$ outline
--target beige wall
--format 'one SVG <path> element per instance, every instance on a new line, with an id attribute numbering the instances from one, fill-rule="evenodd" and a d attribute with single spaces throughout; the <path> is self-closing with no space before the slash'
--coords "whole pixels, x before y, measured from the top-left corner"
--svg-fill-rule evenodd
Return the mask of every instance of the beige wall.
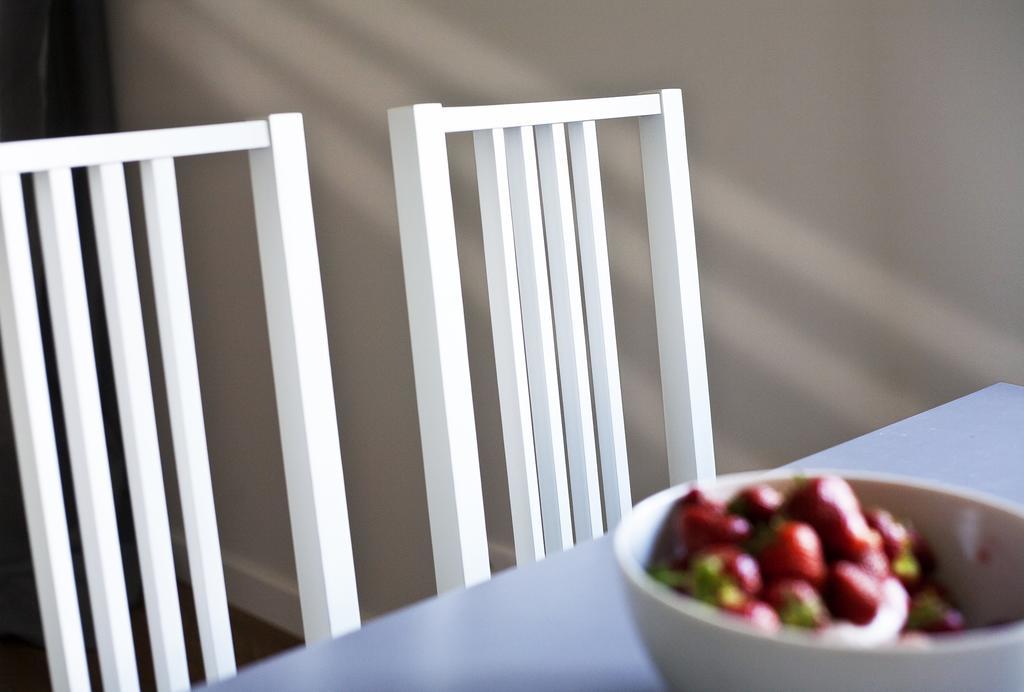
<path id="1" fill-rule="evenodd" d="M 843 2 L 489 2 L 290 0 L 112 0 L 109 7 L 119 111 L 124 130 L 228 120 L 287 110 L 304 112 L 346 475 L 364 614 L 373 615 L 432 594 L 432 573 L 385 109 L 422 101 L 467 104 L 626 94 L 672 85 L 684 89 L 718 465 L 722 471 L 775 466 L 997 380 L 1024 381 L 1024 194 L 1024 4 L 1014 3 Z M 215 487 L 232 599 L 278 622 L 295 624 L 294 580 L 245 160 L 224 158 L 180 165 L 185 230 Z M 613 274 L 635 500 L 665 485 L 664 438 L 635 129 L 612 123 L 601 130 Z M 508 546 L 510 535 L 471 153 L 464 138 L 453 138 L 452 169 L 489 526 L 495 546 Z"/>

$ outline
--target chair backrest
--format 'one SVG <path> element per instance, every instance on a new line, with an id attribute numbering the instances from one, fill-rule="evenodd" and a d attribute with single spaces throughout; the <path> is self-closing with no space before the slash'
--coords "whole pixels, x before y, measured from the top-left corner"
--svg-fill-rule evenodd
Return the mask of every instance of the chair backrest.
<path id="1" fill-rule="evenodd" d="M 0 328 L 31 547 L 53 688 L 88 689 L 89 683 L 55 443 L 27 231 L 21 175 L 31 174 L 40 228 L 42 254 L 88 586 L 103 684 L 108 690 L 139 687 L 104 437 L 71 170 L 87 168 L 105 313 L 109 329 L 114 376 L 156 680 L 159 690 L 187 689 L 189 682 L 126 192 L 124 162 L 139 162 L 158 328 L 186 543 L 207 681 L 233 675 L 235 663 L 209 467 L 179 213 L 174 158 L 248 150 L 304 632 L 307 642 L 333 636 L 359 626 L 358 609 L 301 114 L 279 114 L 260 121 L 0 144 Z"/>
<path id="2" fill-rule="evenodd" d="M 635 96 L 541 103 L 463 107 L 421 104 L 388 111 L 436 577 L 440 591 L 487 579 L 489 566 L 447 152 L 446 134 L 473 131 L 499 397 L 517 564 L 572 546 L 574 540 L 590 539 L 604 532 L 598 464 L 600 458 L 604 510 L 610 530 L 631 507 L 631 503 L 595 120 L 638 117 L 648 218 L 670 477 L 673 483 L 714 475 L 710 411 L 681 95 L 677 89 Z"/>

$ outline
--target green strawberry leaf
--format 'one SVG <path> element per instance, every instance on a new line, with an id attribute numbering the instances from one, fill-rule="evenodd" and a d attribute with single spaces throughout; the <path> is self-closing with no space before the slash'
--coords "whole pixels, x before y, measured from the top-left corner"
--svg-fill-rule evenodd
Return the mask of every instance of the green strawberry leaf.
<path id="1" fill-rule="evenodd" d="M 723 577 L 724 563 L 718 556 L 710 555 L 695 561 L 691 572 L 692 580 L 692 594 L 700 600 L 713 604 L 717 602 L 718 593 L 723 585 Z"/>
<path id="2" fill-rule="evenodd" d="M 685 590 L 689 588 L 690 584 L 690 579 L 688 574 L 684 571 L 664 566 L 658 566 L 649 569 L 648 574 L 657 581 L 671 588 Z"/>
<path id="3" fill-rule="evenodd" d="M 788 625 L 805 628 L 813 628 L 817 626 L 820 620 L 821 613 L 819 604 L 809 602 L 805 602 L 795 598 L 789 598 L 779 614 L 782 623 Z"/>
<path id="4" fill-rule="evenodd" d="M 920 577 L 921 573 L 919 562 L 914 556 L 912 551 L 908 549 L 904 549 L 891 563 L 892 573 L 902 580 L 911 582 L 915 581 Z"/>
<path id="5" fill-rule="evenodd" d="M 924 591 L 916 596 L 912 601 L 906 624 L 906 630 L 912 630 L 925 629 L 940 621 L 950 606 L 933 591 Z"/>
<path id="6" fill-rule="evenodd" d="M 718 590 L 714 604 L 727 608 L 735 608 L 741 606 L 747 599 L 746 594 L 734 583 L 732 579 L 725 578 L 723 583 Z"/>
<path id="7" fill-rule="evenodd" d="M 778 527 L 782 522 L 776 517 L 769 525 L 756 528 L 754 533 L 744 546 L 747 552 L 755 556 L 770 545 L 775 539 Z"/>
<path id="8" fill-rule="evenodd" d="M 727 505 L 727 512 L 741 516 L 746 516 L 749 509 L 747 501 L 743 497 L 737 496 Z"/>

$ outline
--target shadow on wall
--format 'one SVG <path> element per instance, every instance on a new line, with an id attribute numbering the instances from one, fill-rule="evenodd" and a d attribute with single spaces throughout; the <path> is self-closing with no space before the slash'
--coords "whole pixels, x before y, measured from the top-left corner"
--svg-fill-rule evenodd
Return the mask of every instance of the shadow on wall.
<path id="1" fill-rule="evenodd" d="M 304 112 L 345 469 L 362 606 L 367 617 L 433 594 L 433 578 L 385 110 L 418 101 L 469 104 L 624 94 L 668 85 L 684 89 L 718 464 L 725 471 L 776 466 L 1000 378 L 1024 359 L 1024 333 L 962 308 L 954 284 L 910 281 L 901 270 L 884 191 L 887 151 L 877 142 L 884 114 L 878 101 L 873 37 L 884 8 L 831 3 L 785 9 L 714 3 L 493 3 L 242 0 L 110 0 L 118 106 L 126 129 L 240 119 L 278 111 Z M 240 605 L 285 625 L 297 623 L 293 568 L 245 161 L 227 158 L 181 166 L 183 218 L 215 488 L 231 596 Z M 602 162 L 634 499 L 668 483 L 636 126 L 601 125 Z M 451 137 L 451 163 L 489 533 L 496 546 L 508 546 L 511 534 L 470 138 Z M 908 354 L 941 382 L 903 376 L 900 354 Z"/>

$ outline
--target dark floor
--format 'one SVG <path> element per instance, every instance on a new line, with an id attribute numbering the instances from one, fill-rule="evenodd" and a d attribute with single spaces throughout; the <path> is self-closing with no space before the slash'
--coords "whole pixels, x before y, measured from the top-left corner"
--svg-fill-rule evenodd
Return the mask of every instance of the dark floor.
<path id="1" fill-rule="evenodd" d="M 43 650 L 10 639 L 0 639 L 0 692 L 31 692 L 50 690 L 45 654 Z M 237 663 L 239 667 L 300 644 L 300 640 L 255 617 L 232 607 L 230 616 Z M 179 585 L 190 677 L 193 683 L 201 682 L 203 678 L 201 655 L 191 590 L 187 585 Z M 134 610 L 131 615 L 142 690 L 155 690 L 144 609 L 140 607 Z M 94 689 L 100 690 L 99 670 L 94 651 L 89 651 L 89 663 Z"/>

